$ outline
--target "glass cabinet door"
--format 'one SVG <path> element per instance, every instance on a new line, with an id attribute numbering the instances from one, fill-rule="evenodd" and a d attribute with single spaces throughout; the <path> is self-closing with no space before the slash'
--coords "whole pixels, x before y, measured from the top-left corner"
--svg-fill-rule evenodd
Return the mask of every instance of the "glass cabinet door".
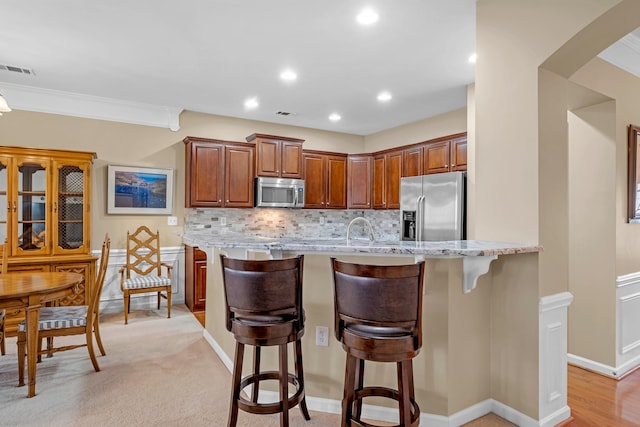
<path id="1" fill-rule="evenodd" d="M 56 197 L 53 208 L 54 240 L 54 253 L 64 253 L 85 252 L 88 248 L 88 235 L 87 222 L 85 216 L 85 204 L 90 202 L 84 198 L 88 191 L 87 186 L 89 182 L 88 172 L 90 164 L 84 163 L 74 164 L 67 162 L 63 163 L 55 163 L 54 170 L 54 193 Z"/>
<path id="2" fill-rule="evenodd" d="M 17 196 L 15 201 L 11 201 L 11 210 L 15 218 L 16 232 L 14 242 L 15 254 L 26 255 L 41 255 L 50 253 L 47 234 L 48 222 L 48 177 L 49 161 L 36 159 L 17 161 Z"/>
<path id="3" fill-rule="evenodd" d="M 0 157 L 0 244 L 8 241 L 9 233 L 9 223 L 11 214 L 10 209 L 10 196 L 9 192 L 10 184 L 10 172 L 11 160 L 10 158 Z M 10 251 L 10 247 L 6 249 Z"/>

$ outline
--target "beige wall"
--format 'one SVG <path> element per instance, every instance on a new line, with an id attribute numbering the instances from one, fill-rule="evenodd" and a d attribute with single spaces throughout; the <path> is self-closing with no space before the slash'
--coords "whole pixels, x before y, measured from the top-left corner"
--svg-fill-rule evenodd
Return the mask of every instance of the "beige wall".
<path id="1" fill-rule="evenodd" d="M 568 117 L 569 129 L 569 167 L 570 233 L 569 254 L 570 280 L 569 290 L 574 296 L 574 302 L 569 311 L 569 338 L 568 349 L 570 353 L 612 366 L 616 365 L 616 337 L 615 240 L 616 185 L 615 178 L 616 149 L 615 136 L 615 101 L 610 101 L 573 111 Z"/>
<path id="2" fill-rule="evenodd" d="M 615 275 L 624 275 L 640 271 L 640 225 L 627 223 L 627 128 L 629 124 L 639 125 L 640 121 L 640 79 L 602 60 L 595 58 L 582 68 L 572 77 L 572 81 L 588 86 L 616 100 L 615 121 L 615 145 L 616 149 L 615 164 L 606 171 L 615 174 L 615 203 L 616 268 Z"/>
<path id="3" fill-rule="evenodd" d="M 467 119 L 466 108 L 463 108 L 415 122 L 369 135 L 365 137 L 365 152 L 373 152 L 399 146 L 407 145 L 417 143 L 444 136 L 467 131 Z"/>

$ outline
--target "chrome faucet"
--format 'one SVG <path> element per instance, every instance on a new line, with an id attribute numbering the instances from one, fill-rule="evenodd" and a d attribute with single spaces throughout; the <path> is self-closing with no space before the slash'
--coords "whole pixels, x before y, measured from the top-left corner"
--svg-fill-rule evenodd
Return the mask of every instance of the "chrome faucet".
<path id="1" fill-rule="evenodd" d="M 369 233 L 369 239 L 374 242 L 375 238 L 372 226 L 369 220 L 364 217 L 357 217 L 350 221 L 350 222 L 347 229 L 347 241 L 351 240 L 350 239 L 350 234 L 351 228 L 353 224 L 360 221 L 364 222 Z"/>

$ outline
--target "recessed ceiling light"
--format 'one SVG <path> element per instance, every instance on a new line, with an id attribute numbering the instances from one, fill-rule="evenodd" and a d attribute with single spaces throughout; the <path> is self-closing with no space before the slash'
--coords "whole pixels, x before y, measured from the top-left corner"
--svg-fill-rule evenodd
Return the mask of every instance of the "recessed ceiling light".
<path id="1" fill-rule="evenodd" d="M 293 81 L 297 79 L 297 75 L 294 71 L 290 70 L 285 70 L 280 74 L 280 78 L 283 80 L 288 81 Z"/>
<path id="2" fill-rule="evenodd" d="M 341 116 L 340 115 L 336 113 L 332 113 L 329 117 L 329 120 L 333 122 L 337 122 L 337 121 L 341 120 Z"/>
<path id="3" fill-rule="evenodd" d="M 254 97 L 246 100 L 244 104 L 245 108 L 250 109 L 254 109 L 258 107 L 259 105 L 258 99 L 255 97 Z"/>
<path id="4" fill-rule="evenodd" d="M 386 102 L 390 100 L 391 100 L 392 96 L 389 92 L 384 91 L 380 93 L 379 93 L 377 97 L 378 101 L 382 102 Z"/>
<path id="5" fill-rule="evenodd" d="M 373 10 L 369 8 L 362 10 L 357 16 L 357 21 L 361 24 L 365 25 L 369 25 L 374 23 L 377 22 L 379 17 L 377 13 Z"/>
<path id="6" fill-rule="evenodd" d="M 472 63 L 476 63 L 477 58 L 477 54 L 475 53 L 474 53 L 469 57 L 468 61 Z"/>

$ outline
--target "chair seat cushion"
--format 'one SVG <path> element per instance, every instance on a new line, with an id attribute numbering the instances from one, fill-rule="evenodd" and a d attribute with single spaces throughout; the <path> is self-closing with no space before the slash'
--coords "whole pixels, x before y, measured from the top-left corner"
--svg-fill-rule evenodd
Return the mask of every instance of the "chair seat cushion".
<path id="1" fill-rule="evenodd" d="M 43 330 L 62 329 L 87 325 L 86 324 L 88 306 L 71 306 L 69 307 L 47 307 L 40 309 L 39 322 L 39 330 Z M 18 326 L 18 332 L 26 332 L 26 322 L 22 321 Z"/>
<path id="2" fill-rule="evenodd" d="M 123 289 L 141 289 L 154 287 L 161 286 L 166 286 L 171 285 L 171 280 L 167 277 L 152 275 L 148 275 L 144 276 L 139 276 L 130 278 L 124 280 L 123 285 Z"/>
<path id="3" fill-rule="evenodd" d="M 393 327 L 381 327 L 357 324 L 350 324 L 346 326 L 347 330 L 359 336 L 376 339 L 377 338 L 381 339 L 388 338 L 397 338 L 411 336 L 412 332 L 411 328 Z"/>

